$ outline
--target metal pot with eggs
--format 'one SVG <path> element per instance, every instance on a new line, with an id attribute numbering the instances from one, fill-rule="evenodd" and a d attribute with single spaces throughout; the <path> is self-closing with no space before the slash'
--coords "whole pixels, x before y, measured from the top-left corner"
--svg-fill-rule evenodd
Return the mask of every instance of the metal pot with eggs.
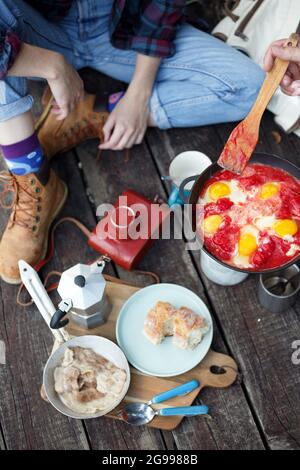
<path id="1" fill-rule="evenodd" d="M 263 274 L 275 272 L 293 265 L 300 261 L 300 253 L 289 261 L 275 268 L 261 269 L 248 269 L 228 264 L 212 254 L 203 243 L 202 238 L 196 229 L 197 219 L 197 206 L 200 194 L 206 183 L 218 173 L 221 169 L 218 163 L 212 163 L 202 174 L 190 177 L 183 181 L 180 188 L 180 196 L 186 203 L 191 205 L 191 209 L 189 212 L 189 221 L 193 231 L 195 233 L 201 247 L 201 251 L 207 263 L 211 262 L 214 268 L 217 266 L 221 273 L 229 271 L 238 276 L 239 282 L 250 273 Z M 255 153 L 251 159 L 251 163 L 263 165 L 283 170 L 295 178 L 300 181 L 300 170 L 297 166 L 286 160 L 275 155 L 263 153 Z M 193 186 L 188 197 L 185 194 L 186 184 L 194 182 Z M 238 282 L 234 282 L 225 285 L 232 285 Z"/>

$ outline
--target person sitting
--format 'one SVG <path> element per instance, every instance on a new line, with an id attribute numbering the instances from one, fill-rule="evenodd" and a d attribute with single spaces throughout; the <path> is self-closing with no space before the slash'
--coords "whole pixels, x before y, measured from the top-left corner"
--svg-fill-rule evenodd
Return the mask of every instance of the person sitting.
<path id="1" fill-rule="evenodd" d="M 49 228 L 62 207 L 67 196 L 67 188 L 49 167 L 48 160 L 51 156 L 66 150 L 85 140 L 102 134 L 101 149 L 121 150 L 141 143 L 148 125 L 162 129 L 206 125 L 240 120 L 249 112 L 264 78 L 264 71 L 243 54 L 208 34 L 184 22 L 185 0 L 100 0 L 0 0 L 0 144 L 9 172 L 1 175 L 7 189 L 15 192 L 11 215 L 0 244 L 0 275 L 4 281 L 14 284 L 20 282 L 17 260 L 23 259 L 34 266 L 46 253 Z M 117 97 L 114 109 L 110 114 L 94 111 L 95 97 L 84 92 L 83 83 L 76 70 L 89 67 L 128 84 L 125 94 Z M 46 80 L 49 86 L 52 108 L 37 135 L 32 114 L 33 97 L 28 93 L 28 81 L 30 77 Z"/>

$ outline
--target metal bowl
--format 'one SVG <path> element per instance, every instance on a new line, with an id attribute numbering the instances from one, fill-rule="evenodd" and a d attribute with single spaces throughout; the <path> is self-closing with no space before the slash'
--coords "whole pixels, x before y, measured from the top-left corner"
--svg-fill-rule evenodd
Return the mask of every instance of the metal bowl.
<path id="1" fill-rule="evenodd" d="M 72 338 L 64 343 L 54 352 L 50 356 L 45 366 L 43 376 L 43 383 L 46 395 L 53 407 L 61 413 L 69 417 L 77 419 L 87 419 L 100 417 L 108 413 L 118 406 L 125 396 L 128 390 L 130 383 L 130 371 L 127 359 L 121 349 L 113 342 L 103 337 L 89 335 Z M 102 410 L 92 414 L 78 413 L 75 412 L 63 404 L 55 390 L 54 385 L 54 370 L 62 361 L 66 348 L 76 346 L 93 349 L 92 350 L 96 353 L 102 356 L 110 361 L 118 367 L 124 369 L 126 373 L 126 381 L 122 391 L 113 404 L 109 409 Z"/>

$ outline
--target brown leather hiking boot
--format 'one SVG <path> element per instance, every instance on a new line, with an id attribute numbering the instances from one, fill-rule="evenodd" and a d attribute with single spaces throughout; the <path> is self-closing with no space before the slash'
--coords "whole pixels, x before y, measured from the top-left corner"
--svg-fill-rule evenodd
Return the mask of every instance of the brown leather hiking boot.
<path id="1" fill-rule="evenodd" d="M 42 101 L 45 107 L 43 114 L 36 124 L 36 128 L 38 132 L 38 137 L 42 147 L 48 159 L 52 158 L 54 155 L 65 152 L 82 143 L 88 140 L 96 138 L 102 139 L 102 130 L 108 116 L 108 112 L 104 111 L 98 112 L 94 111 L 96 95 L 86 94 L 84 100 L 78 103 L 77 107 L 62 121 L 57 121 L 56 116 L 51 113 L 51 104 L 52 96 L 47 89 Z"/>
<path id="2" fill-rule="evenodd" d="M 0 174 L 0 180 L 5 186 L 2 194 L 1 201 L 2 206 L 12 210 L 7 226 L 3 234 L 0 244 L 0 275 L 5 282 L 12 284 L 17 284 L 21 282 L 18 265 L 20 259 L 27 261 L 30 265 L 34 266 L 42 259 L 46 256 L 48 241 L 48 235 L 51 224 L 65 203 L 67 196 L 67 188 L 64 182 L 61 181 L 52 170 L 49 171 L 45 181 L 43 173 L 34 173 L 23 176 L 18 176 L 11 173 L 2 171 Z M 14 192 L 13 202 L 9 205 L 5 204 L 5 196 L 10 192 Z"/>

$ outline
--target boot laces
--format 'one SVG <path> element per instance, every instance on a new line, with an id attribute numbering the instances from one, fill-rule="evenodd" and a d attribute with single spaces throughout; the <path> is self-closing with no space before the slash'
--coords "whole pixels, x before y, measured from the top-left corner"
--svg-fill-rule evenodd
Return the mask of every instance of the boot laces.
<path id="1" fill-rule="evenodd" d="M 34 194 L 27 185 L 26 183 L 21 183 L 17 176 L 12 173 L 1 171 L 0 174 L 0 181 L 4 186 L 0 198 L 0 205 L 6 209 L 12 209 L 10 220 L 10 227 L 17 225 L 29 229 L 33 229 L 33 223 L 37 221 L 36 211 L 37 205 L 40 200 L 40 197 Z M 11 202 L 7 204 L 7 197 L 9 193 L 13 193 L 13 198 Z"/>
<path id="2" fill-rule="evenodd" d="M 102 129 L 105 122 L 104 115 L 102 118 L 102 122 L 99 124 L 98 118 L 91 116 L 90 118 L 84 118 L 76 122 L 72 125 L 66 129 L 64 129 L 61 135 L 65 140 L 65 147 L 71 146 L 81 140 L 85 140 L 91 138 L 91 136 L 98 135 L 100 140 L 102 139 Z M 61 129 L 64 123 L 64 119 L 61 124 L 58 128 L 55 133 L 56 137 L 60 137 Z"/>

